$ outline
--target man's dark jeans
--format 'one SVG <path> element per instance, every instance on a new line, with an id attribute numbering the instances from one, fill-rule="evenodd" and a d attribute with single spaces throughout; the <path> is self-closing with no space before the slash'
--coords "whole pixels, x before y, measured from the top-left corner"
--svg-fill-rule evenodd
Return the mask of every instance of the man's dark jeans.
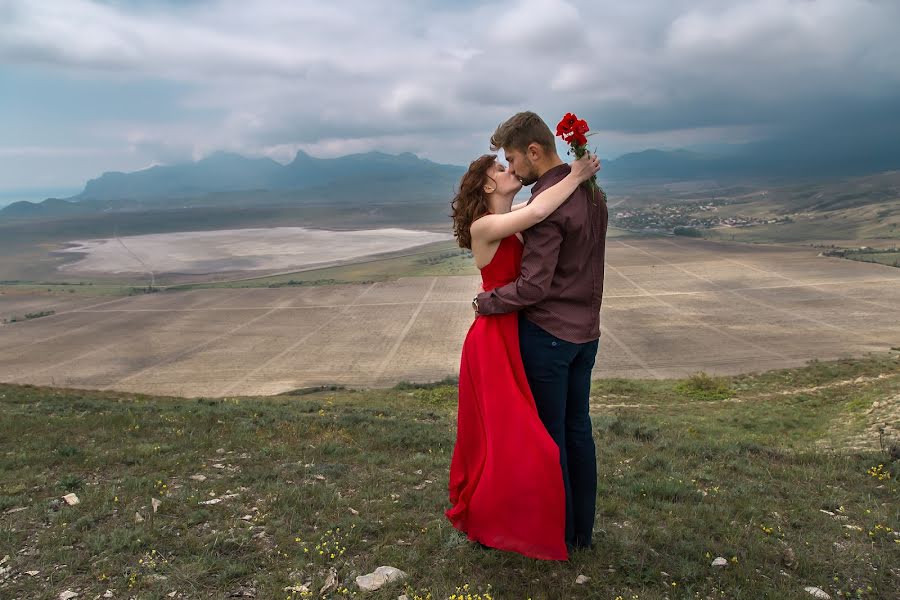
<path id="1" fill-rule="evenodd" d="M 559 339 L 520 315 L 519 320 L 520 347 L 527 378 L 541 419 L 552 438 L 558 444 L 566 496 L 566 544 L 573 548 L 590 547 L 594 522 L 597 485 L 596 454 L 589 411 L 589 398 L 591 374 L 600 340 L 577 344 Z"/>

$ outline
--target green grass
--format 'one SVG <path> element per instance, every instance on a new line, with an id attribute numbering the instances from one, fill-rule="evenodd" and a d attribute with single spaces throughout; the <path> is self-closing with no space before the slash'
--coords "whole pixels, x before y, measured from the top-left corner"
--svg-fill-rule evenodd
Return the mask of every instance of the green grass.
<path id="1" fill-rule="evenodd" d="M 875 263 L 896 267 L 900 267 L 900 250 L 895 250 L 891 251 L 868 252 L 862 251 L 849 251 L 842 257 L 852 260 Z"/>
<path id="2" fill-rule="evenodd" d="M 316 598 L 330 567 L 336 569 L 341 589 L 323 597 L 353 596 L 355 576 L 389 564 L 408 572 L 409 597 L 447 598 L 458 586 L 499 599 L 614 598 L 649 600 L 685 598 L 804 598 L 804 586 L 819 586 L 835 598 L 894 598 L 900 572 L 899 467 L 873 436 L 866 450 L 840 450 L 847 429 L 876 402 L 898 402 L 900 365 L 896 354 L 810 365 L 804 368 L 724 378 L 699 375 L 680 381 L 599 380 L 593 384 L 592 405 L 599 477 L 596 549 L 575 554 L 568 563 L 548 563 L 472 546 L 445 521 L 447 472 L 455 434 L 456 391 L 452 382 L 383 390 L 308 390 L 267 398 L 181 399 L 0 384 L 0 559 L 9 554 L 0 578 L 0 598 L 53 598 L 69 588 L 90 599 L 112 588 L 117 598 L 220 598 L 254 589 L 257 598 L 300 598 L 283 588 L 308 582 Z M 406 590 L 399 582 L 364 597 L 393 600 Z M 75 492 L 81 504 L 67 507 L 59 497 Z M 718 555 L 730 561 L 724 569 L 709 566 Z M 592 578 L 585 586 L 573 583 L 580 573 Z M 162 501 L 154 514 L 152 498 Z"/>

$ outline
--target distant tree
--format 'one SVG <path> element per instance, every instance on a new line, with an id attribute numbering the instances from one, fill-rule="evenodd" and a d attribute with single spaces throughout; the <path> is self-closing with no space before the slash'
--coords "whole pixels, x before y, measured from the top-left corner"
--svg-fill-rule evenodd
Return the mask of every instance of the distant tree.
<path id="1" fill-rule="evenodd" d="M 673 231 L 674 235 L 681 236 L 697 238 L 703 237 L 701 231 L 695 228 L 691 227 L 683 227 L 679 226 L 674 228 Z"/>

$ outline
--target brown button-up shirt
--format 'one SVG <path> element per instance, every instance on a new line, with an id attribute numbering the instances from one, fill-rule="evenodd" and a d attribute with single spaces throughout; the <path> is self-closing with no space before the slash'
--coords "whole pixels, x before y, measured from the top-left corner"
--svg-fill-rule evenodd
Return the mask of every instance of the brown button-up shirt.
<path id="1" fill-rule="evenodd" d="M 523 232 L 524 246 L 520 275 L 515 281 L 477 296 L 479 314 L 488 315 L 521 310 L 526 318 L 558 338 L 575 343 L 584 343 L 600 337 L 599 314 L 601 305 L 604 275 L 605 247 L 608 219 L 605 196 L 599 191 L 592 200 L 591 193 L 583 184 L 549 217 Z M 571 170 L 570 165 L 564 164 L 548 170 L 534 185 L 529 203 L 542 191 L 563 179 Z"/>

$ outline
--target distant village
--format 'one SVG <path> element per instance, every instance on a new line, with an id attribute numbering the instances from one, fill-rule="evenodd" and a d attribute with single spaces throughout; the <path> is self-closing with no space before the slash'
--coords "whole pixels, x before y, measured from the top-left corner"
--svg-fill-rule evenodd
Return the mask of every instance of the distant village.
<path id="1" fill-rule="evenodd" d="M 717 227 L 745 227 L 762 224 L 787 223 L 792 221 L 790 217 L 771 218 L 760 218 L 737 215 L 724 217 L 717 214 L 719 206 L 728 205 L 728 201 L 709 201 L 705 202 L 688 202 L 673 204 L 654 204 L 642 209 L 626 209 L 615 212 L 611 217 L 611 224 L 621 229 L 651 233 L 673 233 L 677 229 L 705 229 Z"/>

